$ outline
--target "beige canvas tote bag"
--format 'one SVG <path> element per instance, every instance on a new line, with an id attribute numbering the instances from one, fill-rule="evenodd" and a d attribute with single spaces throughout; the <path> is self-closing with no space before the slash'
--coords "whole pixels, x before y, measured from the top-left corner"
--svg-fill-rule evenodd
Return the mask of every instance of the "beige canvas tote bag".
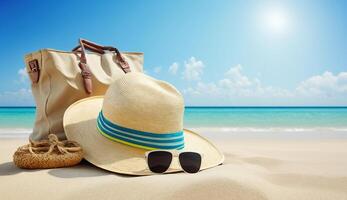
<path id="1" fill-rule="evenodd" d="M 30 139 L 35 140 L 47 139 L 48 134 L 55 134 L 61 139 L 65 139 L 63 124 L 63 116 L 65 111 L 71 104 L 80 99 L 92 96 L 103 95 L 107 89 L 110 83 L 122 76 L 124 74 L 132 71 L 143 72 L 143 53 L 137 53 L 121 52 L 116 48 L 109 46 L 102 46 L 80 38 L 78 46 L 74 48 L 71 52 L 67 52 L 49 49 L 43 49 L 25 56 L 26 69 L 32 82 L 32 91 L 36 104 L 36 117 L 33 131 L 30 136 Z"/>

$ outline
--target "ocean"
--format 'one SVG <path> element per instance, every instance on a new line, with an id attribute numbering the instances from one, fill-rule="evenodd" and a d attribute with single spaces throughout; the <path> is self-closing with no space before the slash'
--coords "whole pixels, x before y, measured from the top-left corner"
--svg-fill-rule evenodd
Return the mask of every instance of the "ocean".
<path id="1" fill-rule="evenodd" d="M 272 132 L 276 131 L 281 132 L 307 132 L 318 131 L 346 133 L 347 136 L 347 107 L 186 107 L 184 117 L 184 126 L 188 128 L 195 128 L 200 129 L 205 128 L 208 130 L 222 130 L 222 132 L 231 132 L 235 134 L 246 132 Z M 35 107 L 0 107 L 0 137 L 5 137 L 26 136 L 31 132 L 35 118 Z"/>

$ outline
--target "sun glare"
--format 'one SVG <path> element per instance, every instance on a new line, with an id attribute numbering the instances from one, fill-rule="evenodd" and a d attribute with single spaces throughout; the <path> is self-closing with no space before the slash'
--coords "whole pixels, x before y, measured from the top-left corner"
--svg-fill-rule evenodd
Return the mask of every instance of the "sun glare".
<path id="1" fill-rule="evenodd" d="M 267 10 L 264 15 L 265 16 L 263 20 L 264 20 L 266 27 L 267 31 L 278 34 L 283 34 L 287 32 L 288 32 L 289 24 L 288 18 L 287 14 L 283 11 L 282 10 L 270 9 L 272 10 Z"/>

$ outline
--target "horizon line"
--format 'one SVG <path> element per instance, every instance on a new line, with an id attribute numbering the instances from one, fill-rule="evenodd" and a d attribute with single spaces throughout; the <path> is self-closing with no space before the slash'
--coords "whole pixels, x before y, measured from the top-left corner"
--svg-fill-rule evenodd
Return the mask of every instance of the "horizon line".
<path id="1" fill-rule="evenodd" d="M 185 106 L 185 108 L 347 108 L 347 105 L 343 106 Z M 0 108 L 36 108 L 36 106 L 0 106 Z"/>

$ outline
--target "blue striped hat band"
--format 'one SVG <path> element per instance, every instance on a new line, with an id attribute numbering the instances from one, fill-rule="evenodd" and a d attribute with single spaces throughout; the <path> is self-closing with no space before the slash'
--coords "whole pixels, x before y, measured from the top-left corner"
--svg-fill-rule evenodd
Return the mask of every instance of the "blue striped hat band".
<path id="1" fill-rule="evenodd" d="M 149 150 L 162 149 L 175 149 L 179 150 L 184 148 L 184 138 L 183 131 L 176 132 L 172 133 L 159 133 L 161 134 L 155 133 L 145 132 L 124 127 L 118 125 L 105 118 L 101 110 L 97 119 L 97 128 L 100 133 L 107 138 L 111 140 L 135 147 Z"/>

